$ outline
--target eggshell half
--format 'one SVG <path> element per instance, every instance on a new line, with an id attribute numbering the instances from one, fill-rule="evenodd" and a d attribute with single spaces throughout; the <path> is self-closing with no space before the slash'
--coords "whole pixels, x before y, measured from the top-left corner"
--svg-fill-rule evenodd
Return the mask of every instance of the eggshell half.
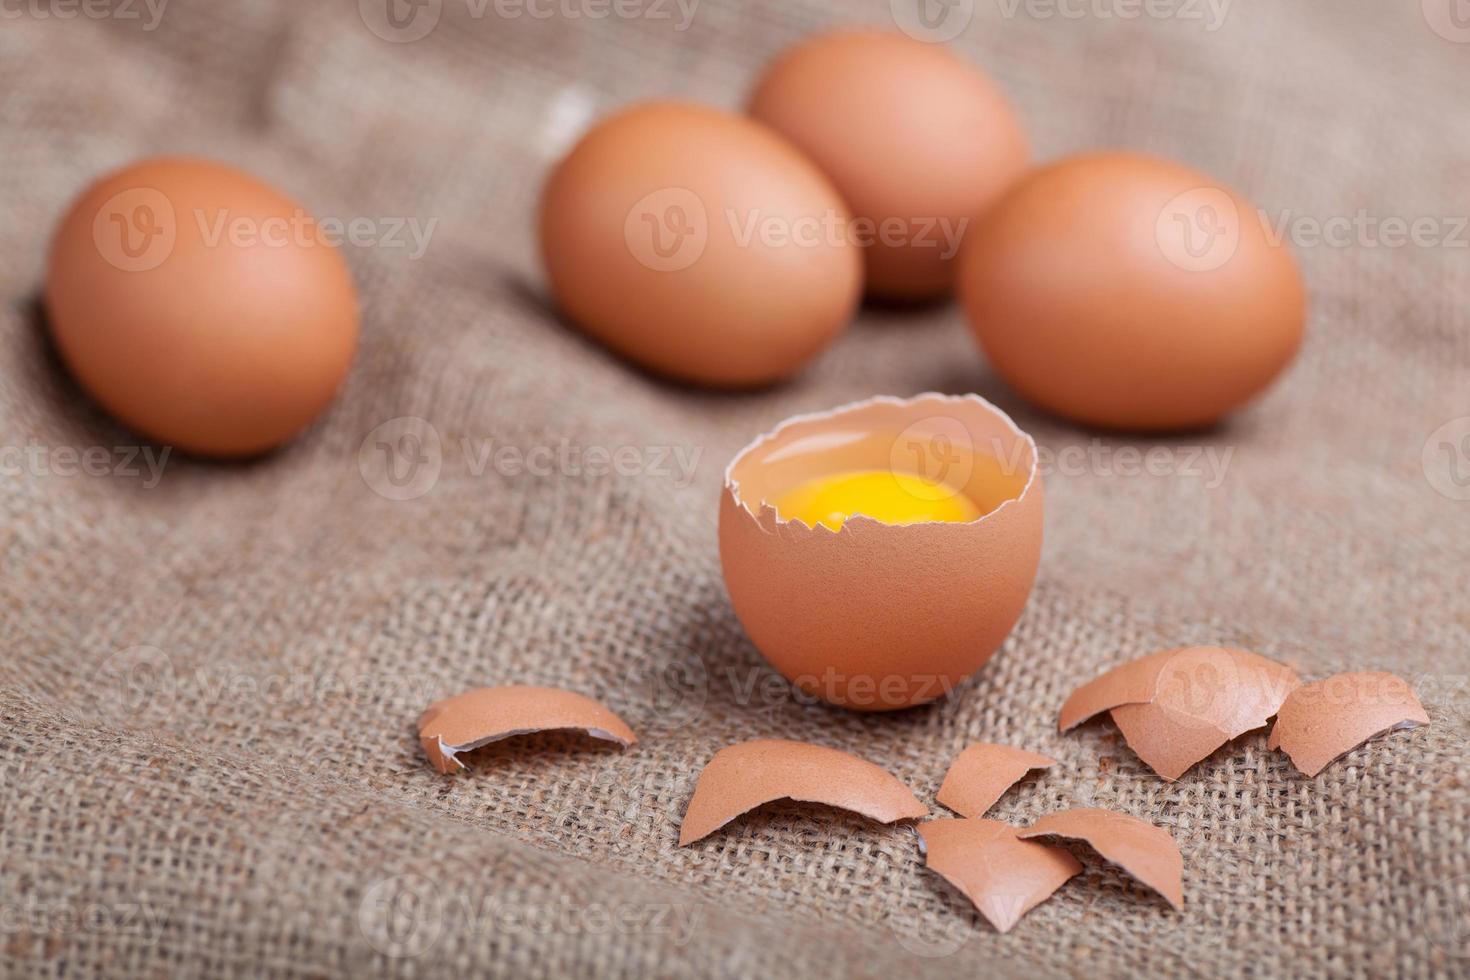
<path id="1" fill-rule="evenodd" d="M 1032 770 L 1055 765 L 1055 760 L 1014 747 L 990 743 L 975 743 L 965 748 L 950 767 L 936 796 L 939 803 L 964 816 L 977 818 L 983 816 L 1007 790 Z"/>
<path id="2" fill-rule="evenodd" d="M 1315 776 L 1331 763 L 1377 735 L 1396 730 L 1429 725 L 1430 719 L 1408 682 L 1385 672 L 1343 673 L 1296 689 L 1285 699 L 1268 740 L 1270 748 L 1285 750 L 1298 770 L 1308 776 Z"/>
<path id="3" fill-rule="evenodd" d="M 917 826 L 927 865 L 961 891 L 1000 933 L 1006 933 L 1026 914 L 1083 869 L 1080 863 L 1065 850 L 1019 839 L 1016 828 L 993 820 L 941 818 Z"/>
<path id="4" fill-rule="evenodd" d="M 1176 909 L 1182 910 L 1184 902 L 1182 879 L 1182 856 L 1171 835 L 1163 829 L 1125 813 L 1092 808 L 1075 808 L 1041 816 L 1031 827 L 1017 834 L 1023 840 L 1046 836 L 1054 836 L 1085 841 L 1100 855 L 1164 897 Z"/>
<path id="5" fill-rule="evenodd" d="M 419 718 L 420 741 L 431 763 L 441 772 L 449 773 L 463 767 L 457 756 L 494 741 L 518 735 L 551 730 L 580 730 L 595 738 L 612 741 L 627 746 L 636 742 L 636 735 L 617 715 L 595 700 L 574 692 L 546 687 L 512 685 L 476 689 L 431 704 Z"/>
<path id="6" fill-rule="evenodd" d="M 975 395 L 951 396 L 930 393 L 906 400 L 880 397 L 822 413 L 794 417 L 745 447 L 728 466 L 719 519 L 720 551 L 725 580 L 734 610 L 753 642 L 773 666 L 801 690 L 854 710 L 894 710 L 939 698 L 985 663 L 1006 637 L 1023 610 L 1036 575 L 1042 540 L 1042 495 L 1034 442 L 997 408 Z M 837 531 L 782 519 L 770 502 L 787 486 L 839 469 L 884 469 L 928 454 L 932 447 L 963 447 L 973 462 L 970 473 L 953 474 L 984 514 L 973 522 L 890 525 L 859 515 L 847 519 Z"/>
<path id="7" fill-rule="evenodd" d="M 711 834 L 739 816 L 766 803 L 782 799 L 823 804 L 848 810 L 882 823 L 924 817 L 928 810 L 901 781 L 879 766 L 836 749 L 788 740 L 754 740 L 726 747 L 715 754 L 700 775 L 681 824 L 680 846 L 691 844 Z"/>
<path id="8" fill-rule="evenodd" d="M 1108 710 L 1134 752 L 1163 778 L 1171 781 L 1236 737 L 1266 725 L 1289 693 L 1301 684 L 1299 676 L 1292 669 L 1246 650 L 1213 647 L 1189 647 L 1160 652 L 1120 666 L 1078 690 L 1062 708 L 1061 726 L 1064 730 L 1102 710 Z"/>

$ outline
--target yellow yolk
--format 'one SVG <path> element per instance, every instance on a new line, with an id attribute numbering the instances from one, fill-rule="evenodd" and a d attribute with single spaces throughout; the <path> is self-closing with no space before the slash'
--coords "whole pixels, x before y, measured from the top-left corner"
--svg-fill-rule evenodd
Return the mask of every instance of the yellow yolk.
<path id="1" fill-rule="evenodd" d="M 892 525 L 932 522 L 966 522 L 980 518 L 982 513 L 964 493 L 948 485 L 911 474 L 873 470 L 833 474 L 812 479 L 787 492 L 774 503 L 780 516 L 784 520 L 799 520 L 814 528 L 819 522 L 834 531 L 839 529 L 848 517 L 859 514 Z"/>

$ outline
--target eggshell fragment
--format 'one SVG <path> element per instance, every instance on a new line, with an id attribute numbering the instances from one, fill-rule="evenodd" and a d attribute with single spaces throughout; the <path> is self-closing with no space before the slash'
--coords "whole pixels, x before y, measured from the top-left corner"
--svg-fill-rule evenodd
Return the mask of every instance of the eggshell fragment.
<path id="1" fill-rule="evenodd" d="M 420 741 L 430 761 L 440 772 L 449 773 L 464 767 L 456 756 L 495 741 L 519 735 L 550 730 L 581 730 L 594 738 L 616 742 L 626 747 L 636 742 L 636 735 L 619 717 L 598 702 L 579 693 L 548 687 L 510 685 L 472 690 L 431 704 L 419 718 Z"/>
<path id="2" fill-rule="evenodd" d="M 1430 719 L 1408 683 L 1393 675 L 1380 672 L 1343 673 L 1296 689 L 1285 699 L 1268 740 L 1269 747 L 1285 751 L 1299 771 L 1313 777 L 1331 763 L 1377 735 L 1396 730 L 1429 725 Z"/>
<path id="3" fill-rule="evenodd" d="M 1074 691 L 1063 705 L 1059 719 L 1059 731 L 1065 732 L 1099 714 L 1121 704 L 1151 702 L 1156 694 L 1159 672 L 1177 650 L 1172 649 L 1154 653 L 1116 667 Z"/>
<path id="4" fill-rule="evenodd" d="M 1065 850 L 1019 839 L 1017 828 L 993 820 L 944 818 L 925 822 L 918 827 L 927 865 L 961 891 L 1000 933 L 1007 933 L 1022 917 L 1082 870 L 1081 864 Z"/>
<path id="5" fill-rule="evenodd" d="M 848 810 L 882 823 L 924 817 L 928 810 L 901 781 L 879 766 L 836 749 L 788 740 L 753 740 L 726 747 L 715 754 L 700 775 L 681 824 L 680 846 L 688 845 L 707 836 L 739 816 L 763 804 L 782 799 L 823 804 Z"/>
<path id="6" fill-rule="evenodd" d="M 882 396 L 826 412 L 791 418 L 738 453 L 727 469 L 719 516 L 720 560 L 733 608 L 754 644 L 774 667 L 804 692 L 857 711 L 895 710 L 941 698 L 987 661 L 1012 629 L 1027 602 L 1040 559 L 1043 503 L 1034 442 L 1001 411 L 979 397 L 927 393 L 905 400 Z M 783 519 L 771 501 L 805 479 L 845 470 L 915 470 L 933 476 L 956 458 L 945 479 L 970 497 L 984 516 L 965 523 L 931 522 L 892 526 L 857 513 L 836 530 Z"/>
<path id="7" fill-rule="evenodd" d="M 1236 737 L 1266 725 L 1289 692 L 1300 686 L 1300 677 L 1289 668 L 1248 651 L 1214 647 L 1190 647 L 1158 652 L 1114 669 L 1075 692 L 1062 709 L 1061 726 L 1064 730 L 1102 710 L 1108 710 L 1134 752 L 1163 778 L 1171 781 Z"/>
<path id="8" fill-rule="evenodd" d="M 1092 808 L 1074 808 L 1045 815 L 1017 836 L 1024 840 L 1047 836 L 1054 836 L 1085 841 L 1102 857 L 1119 866 L 1137 880 L 1162 895 L 1175 909 L 1182 910 L 1184 902 L 1182 879 L 1182 856 L 1171 835 L 1163 829 L 1125 813 Z"/>
<path id="9" fill-rule="evenodd" d="M 983 816 L 1008 789 L 1033 769 L 1046 768 L 1055 764 L 1055 760 L 1014 747 L 990 743 L 975 743 L 965 748 L 950 767 L 936 796 L 938 802 L 963 816 L 977 818 Z"/>

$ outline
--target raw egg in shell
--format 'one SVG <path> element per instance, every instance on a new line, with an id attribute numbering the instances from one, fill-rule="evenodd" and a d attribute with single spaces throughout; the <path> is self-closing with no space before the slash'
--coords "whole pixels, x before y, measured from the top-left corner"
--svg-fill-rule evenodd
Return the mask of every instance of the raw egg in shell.
<path id="1" fill-rule="evenodd" d="M 907 400 L 881 397 L 828 412 L 792 418 L 740 451 L 727 470 L 720 512 L 720 549 L 724 576 L 734 609 L 753 642 L 776 669 L 803 691 L 837 705 L 859 710 L 893 710 L 931 701 L 946 694 L 988 660 L 1020 617 L 1036 575 L 1042 536 L 1042 495 L 1034 442 L 1000 410 L 978 397 L 926 394 Z"/>

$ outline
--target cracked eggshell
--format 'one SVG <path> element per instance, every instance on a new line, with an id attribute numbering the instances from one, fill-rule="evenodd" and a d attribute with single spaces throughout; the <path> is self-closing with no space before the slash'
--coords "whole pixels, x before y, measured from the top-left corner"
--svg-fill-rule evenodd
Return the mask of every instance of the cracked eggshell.
<path id="1" fill-rule="evenodd" d="M 1085 841 L 1101 856 L 1164 897 L 1177 910 L 1182 910 L 1184 902 L 1182 879 L 1182 856 L 1172 836 L 1165 830 L 1125 813 L 1092 808 L 1074 808 L 1041 816 L 1031 827 L 1017 834 L 1023 840 L 1052 836 Z"/>
<path id="2" fill-rule="evenodd" d="M 992 820 L 940 818 L 917 826 L 926 865 L 962 892 L 1000 933 L 1007 933 L 1021 918 L 1083 869 L 1080 863 L 1064 849 L 1019 839 L 1017 828 Z"/>
<path id="3" fill-rule="evenodd" d="M 517 735 L 554 730 L 580 730 L 595 738 L 616 742 L 625 747 L 637 742 L 635 734 L 619 717 L 598 702 L 579 693 L 548 687 L 513 685 L 475 689 L 430 705 L 419 718 L 420 742 L 431 763 L 444 774 L 463 767 L 457 756 L 489 743 Z"/>
<path id="4" fill-rule="evenodd" d="M 1055 760 L 1014 747 L 990 743 L 975 743 L 965 748 L 950 767 L 936 796 L 938 802 L 965 817 L 979 818 L 995 804 L 1004 793 L 1030 771 L 1055 765 Z"/>
<path id="5" fill-rule="evenodd" d="M 931 701 L 949 692 L 990 658 L 1020 617 L 1035 579 L 1041 549 L 1043 500 L 1034 442 L 1001 411 L 976 395 L 951 396 L 930 393 L 904 400 L 884 396 L 821 413 L 793 417 L 741 450 L 728 467 L 719 518 L 720 555 L 726 584 L 735 612 L 754 644 L 777 670 L 804 692 L 854 710 L 893 710 Z M 934 475 L 932 460 L 957 457 L 969 463 L 945 477 L 968 493 L 984 516 L 969 522 L 890 525 L 862 516 L 851 516 L 837 531 L 782 519 L 769 501 L 802 481 L 846 469 L 884 469 Z"/>
<path id="6" fill-rule="evenodd" d="M 1334 761 L 1374 737 L 1390 731 L 1429 725 L 1430 719 L 1408 682 L 1384 672 L 1343 673 L 1296 689 L 1285 699 L 1268 740 L 1269 747 L 1285 751 L 1299 771 L 1313 777 Z"/>
<path id="7" fill-rule="evenodd" d="M 680 847 L 696 842 L 758 806 L 781 799 L 823 804 L 844 809 L 883 823 L 926 816 L 927 809 L 902 782 L 881 767 L 840 750 L 795 741 L 774 739 L 749 741 L 720 749 L 701 772 L 681 825 Z"/>
<path id="8" fill-rule="evenodd" d="M 1116 668 L 1077 690 L 1062 708 L 1060 727 L 1065 730 L 1107 709 L 1134 752 L 1163 778 L 1171 781 L 1236 737 L 1266 725 L 1290 692 L 1302 681 L 1292 669 L 1246 650 L 1215 647 L 1186 647 L 1154 653 Z"/>

